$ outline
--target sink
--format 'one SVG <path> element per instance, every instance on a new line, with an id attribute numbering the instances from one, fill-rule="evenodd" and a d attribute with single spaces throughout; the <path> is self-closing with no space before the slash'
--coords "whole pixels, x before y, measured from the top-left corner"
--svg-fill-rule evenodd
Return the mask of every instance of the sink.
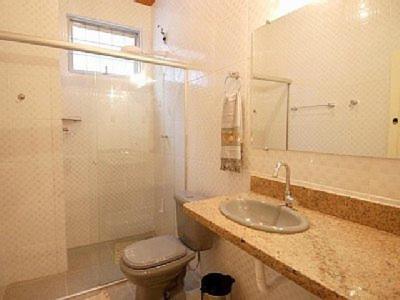
<path id="1" fill-rule="evenodd" d="M 306 231 L 309 227 L 309 223 L 306 217 L 303 216 L 294 210 L 284 206 L 273 205 L 269 203 L 261 201 L 248 199 L 233 199 L 221 203 L 219 208 L 222 214 L 233 221 L 248 227 L 268 232 L 282 233 L 296 233 Z"/>

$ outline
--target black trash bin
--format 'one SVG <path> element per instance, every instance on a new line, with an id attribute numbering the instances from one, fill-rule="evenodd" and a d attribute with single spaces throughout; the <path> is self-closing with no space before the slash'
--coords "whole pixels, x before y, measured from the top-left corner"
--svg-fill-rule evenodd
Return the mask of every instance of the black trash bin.
<path id="1" fill-rule="evenodd" d="M 202 278 L 201 283 L 201 300 L 214 299 L 231 299 L 231 294 L 232 286 L 235 281 L 231 276 L 218 273 L 209 273 Z"/>

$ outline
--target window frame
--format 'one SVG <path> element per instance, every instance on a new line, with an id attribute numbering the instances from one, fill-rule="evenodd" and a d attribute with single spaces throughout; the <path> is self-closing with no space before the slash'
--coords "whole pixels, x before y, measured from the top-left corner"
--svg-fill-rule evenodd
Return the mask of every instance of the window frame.
<path id="1" fill-rule="evenodd" d="M 73 15 L 67 15 L 68 35 L 68 41 L 74 44 L 72 33 L 73 23 L 80 23 L 85 24 L 89 26 L 95 26 L 107 29 L 118 31 L 122 33 L 127 33 L 135 36 L 135 45 L 131 46 L 141 47 L 141 30 L 135 28 L 113 23 L 101 20 L 94 19 Z M 68 53 L 68 71 L 72 73 L 84 75 L 109 76 L 119 78 L 124 78 L 131 77 L 128 75 L 117 74 L 111 73 L 99 72 L 95 71 L 81 70 L 74 69 L 73 64 L 73 55 L 76 50 L 69 50 Z M 134 74 L 140 74 L 142 70 L 142 63 L 138 61 L 132 60 L 128 61 L 133 61 L 136 65 Z"/>

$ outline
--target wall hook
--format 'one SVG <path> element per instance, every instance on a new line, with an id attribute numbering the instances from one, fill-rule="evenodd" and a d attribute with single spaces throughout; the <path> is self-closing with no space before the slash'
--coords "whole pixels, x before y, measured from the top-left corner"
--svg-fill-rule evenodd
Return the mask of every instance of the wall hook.
<path id="1" fill-rule="evenodd" d="M 349 106 L 351 108 L 352 108 L 359 104 L 359 101 L 357 100 L 352 99 L 351 101 L 350 99 Z"/>
<path id="2" fill-rule="evenodd" d="M 25 94 L 21 93 L 17 95 L 17 98 L 18 102 L 21 102 L 25 100 L 26 98 Z"/>
<path id="3" fill-rule="evenodd" d="M 160 28 L 160 32 L 162 36 L 162 41 L 163 39 L 164 44 L 167 44 L 167 34 L 164 30 L 164 29 L 161 25 L 157 25 L 157 28 Z"/>

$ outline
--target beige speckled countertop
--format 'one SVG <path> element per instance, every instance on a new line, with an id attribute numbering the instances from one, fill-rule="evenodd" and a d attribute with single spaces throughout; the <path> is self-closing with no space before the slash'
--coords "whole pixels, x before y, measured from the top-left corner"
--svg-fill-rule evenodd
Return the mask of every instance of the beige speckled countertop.
<path id="1" fill-rule="evenodd" d="M 229 198 L 234 198 L 240 195 L 213 198 L 185 204 L 185 212 L 223 238 L 238 246 L 267 265 L 316 295 L 324 299 L 400 299 L 400 236 L 361 225 L 300 207 L 295 208 L 309 219 L 310 229 L 306 232 L 288 235 L 264 232 L 245 227 L 227 219 L 219 211 L 219 204 Z M 281 204 L 278 200 L 253 193 L 246 193 L 239 196 Z"/>

